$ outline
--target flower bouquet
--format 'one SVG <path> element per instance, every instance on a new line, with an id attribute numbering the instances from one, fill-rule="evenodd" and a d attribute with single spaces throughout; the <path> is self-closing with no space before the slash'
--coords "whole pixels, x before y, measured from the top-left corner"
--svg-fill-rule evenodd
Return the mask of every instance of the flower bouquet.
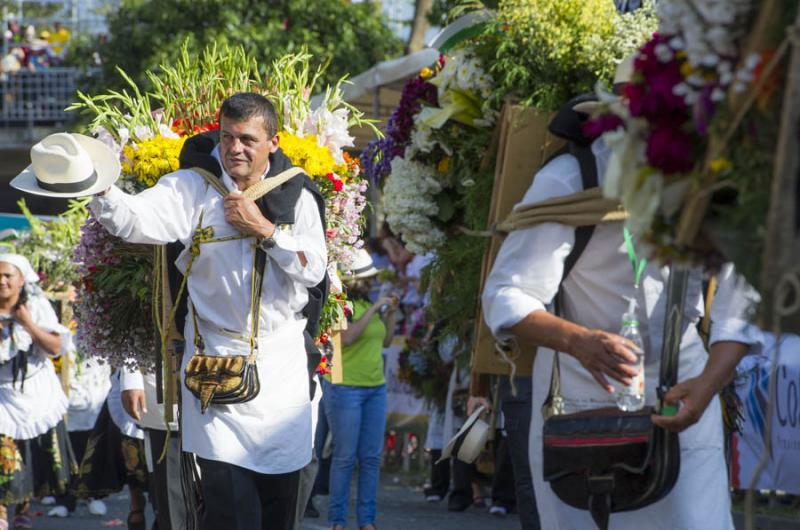
<path id="1" fill-rule="evenodd" d="M 5 251 L 20 254 L 26 257 L 40 278 L 40 286 L 45 292 L 52 293 L 63 292 L 80 279 L 78 268 L 73 261 L 74 249 L 80 238 L 80 228 L 87 218 L 86 200 L 70 200 L 68 210 L 52 220 L 42 220 L 33 215 L 28 208 L 24 199 L 17 202 L 31 229 L 20 232 L 15 239 L 0 243 Z"/>
<path id="2" fill-rule="evenodd" d="M 619 198 L 629 214 L 628 227 L 652 247 L 653 254 L 663 261 L 688 260 L 715 267 L 723 260 L 732 260 L 754 286 L 759 285 L 761 262 L 775 148 L 778 142 L 785 75 L 785 21 L 794 19 L 795 4 L 778 1 L 758 4 L 750 0 L 693 2 L 688 0 L 671 0 L 658 3 L 659 30 L 635 55 L 632 83 L 627 84 L 621 101 L 601 93 L 615 119 L 603 115 L 594 124 L 612 150 L 604 186 L 606 197 Z"/>
<path id="3" fill-rule="evenodd" d="M 484 258 L 495 254 L 499 241 L 489 241 L 490 215 L 495 209 L 501 162 L 506 153 L 497 153 L 498 140 L 503 130 L 499 112 L 511 101 L 539 109 L 539 128 L 545 133 L 549 114 L 578 94 L 591 90 L 597 80 L 609 81 L 617 62 L 647 37 L 655 26 L 651 6 L 633 15 L 619 15 L 611 1 L 509 0 L 499 2 L 496 18 L 489 21 L 483 32 L 456 45 L 405 85 L 400 104 L 391 116 L 384 139 L 374 142 L 362 156 L 367 174 L 382 184 L 387 224 L 402 237 L 408 249 L 416 254 L 435 253 L 423 279 L 423 287 L 430 294 L 430 312 L 446 323 L 441 334 L 453 333 L 466 342 L 473 341 L 483 269 L 488 271 Z M 534 138 L 520 135 L 518 152 L 542 154 L 546 149 Z M 534 163 L 516 160 L 507 165 L 523 169 L 526 189 L 541 160 Z M 511 123 L 512 135 L 526 124 Z M 487 351 L 494 356 L 493 340 Z"/>
<path id="4" fill-rule="evenodd" d="M 117 185 L 126 191 L 135 193 L 152 186 L 164 175 L 179 168 L 178 158 L 182 145 L 188 137 L 218 127 L 218 109 L 224 99 L 235 92 L 252 91 L 262 93 L 272 101 L 278 111 L 281 146 L 295 165 L 302 167 L 318 185 L 326 200 L 328 229 L 326 234 L 331 274 L 346 273 L 351 266 L 355 250 L 361 246 L 367 183 L 362 179 L 359 162 L 343 150 L 353 145 L 349 130 L 351 126 L 367 124 L 359 112 L 342 101 L 341 82 L 326 89 L 319 108 L 311 109 L 310 96 L 322 71 L 310 72 L 308 53 L 289 54 L 274 63 L 268 79 L 261 80 L 256 63 L 242 49 L 210 48 L 200 57 L 191 57 L 184 47 L 181 59 L 173 65 L 162 65 L 158 71 L 147 73 L 154 90 L 146 96 L 121 70 L 131 89 L 94 96 L 79 93 L 80 101 L 71 107 L 90 114 L 90 130 L 119 154 L 123 170 Z M 75 254 L 83 279 L 81 301 L 77 308 L 83 327 L 80 341 L 88 353 L 109 359 L 114 366 L 128 363 L 151 371 L 165 330 L 158 317 L 160 288 L 153 247 L 128 244 L 108 234 L 92 217 L 82 228 L 82 237 Z M 324 312 L 328 320 L 340 318 L 339 301 L 332 295 Z M 330 328 L 331 322 L 321 322 L 322 329 Z"/>

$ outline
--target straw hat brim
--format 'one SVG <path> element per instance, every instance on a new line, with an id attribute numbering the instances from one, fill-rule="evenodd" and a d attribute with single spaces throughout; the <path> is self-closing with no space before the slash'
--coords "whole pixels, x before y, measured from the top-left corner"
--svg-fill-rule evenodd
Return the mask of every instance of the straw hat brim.
<path id="1" fill-rule="evenodd" d="M 91 196 L 103 192 L 115 183 L 120 176 L 121 164 L 114 152 L 99 140 L 80 134 L 71 134 L 88 153 L 97 174 L 97 180 L 90 188 L 76 192 L 56 192 L 43 189 L 39 185 L 31 164 L 26 168 L 10 182 L 10 186 L 23 192 L 35 195 L 59 198 L 73 198 Z"/>
<path id="2" fill-rule="evenodd" d="M 377 270 L 374 266 L 370 266 L 370 268 L 366 270 L 356 273 L 351 276 L 351 279 L 355 280 L 368 278 L 373 277 L 379 273 L 378 268 Z"/>
<path id="3" fill-rule="evenodd" d="M 448 443 L 443 450 L 441 457 L 436 463 L 440 462 L 450 457 L 455 457 L 467 463 L 472 463 L 477 457 L 488 439 L 489 433 L 489 426 L 479 418 L 485 407 L 479 407 L 465 422 L 459 431 Z M 462 440 L 461 444 L 457 451 L 457 455 L 453 453 L 459 440 Z"/>

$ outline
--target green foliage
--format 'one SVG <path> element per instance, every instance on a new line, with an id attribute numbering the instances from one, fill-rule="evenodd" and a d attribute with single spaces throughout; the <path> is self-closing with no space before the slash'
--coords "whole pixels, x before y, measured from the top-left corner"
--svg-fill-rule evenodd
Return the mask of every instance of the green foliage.
<path id="1" fill-rule="evenodd" d="M 146 70 L 155 70 L 160 64 L 175 64 L 181 56 L 181 43 L 186 42 L 190 53 L 197 56 L 210 44 L 243 46 L 247 55 L 255 58 L 264 75 L 272 60 L 307 46 L 317 66 L 330 62 L 330 67 L 321 80 L 323 85 L 332 84 L 345 74 L 362 72 L 377 62 L 401 54 L 403 45 L 391 32 L 370 4 L 325 0 L 276 0 L 268 2 L 255 2 L 248 0 L 123 0 L 121 7 L 109 17 L 111 40 L 100 51 L 110 79 L 115 79 L 114 70 L 117 66 L 128 72 L 135 81 L 147 87 Z"/>
<path id="2" fill-rule="evenodd" d="M 173 64 L 162 64 L 159 72 L 147 71 L 146 75 L 153 89 L 153 98 L 159 101 L 163 109 L 169 109 L 170 117 L 179 121 L 184 129 L 190 131 L 194 128 L 216 121 L 216 114 L 223 100 L 235 92 L 249 92 L 259 86 L 261 82 L 255 59 L 248 56 L 241 47 L 218 46 L 214 44 L 205 49 L 202 54 L 191 54 L 186 41 L 181 47 L 179 59 Z"/>
<path id="3" fill-rule="evenodd" d="M 21 254 L 27 258 L 36 272 L 42 277 L 42 285 L 43 289 L 61 290 L 77 281 L 79 277 L 76 264 L 72 260 L 75 248 L 80 238 L 80 228 L 88 216 L 86 206 L 88 199 L 78 201 L 70 200 L 68 210 L 54 219 L 46 221 L 35 217 L 28 208 L 24 199 L 20 199 L 17 204 L 30 225 L 30 231 L 23 232 L 17 240 L 0 243 L 5 251 Z"/>
<path id="4" fill-rule="evenodd" d="M 492 130 L 483 128 L 478 129 L 451 122 L 441 132 L 454 154 L 442 180 L 449 183 L 449 189 L 437 198 L 441 214 L 446 203 L 448 214 L 446 224 L 450 227 L 447 243 L 438 250 L 430 264 L 423 272 L 422 287 L 431 295 L 429 313 L 436 316 L 436 320 L 444 323 L 438 333 L 440 337 L 451 333 L 465 339 L 471 336 L 476 316 L 477 300 L 479 294 L 482 259 L 488 244 L 488 239 L 462 233 L 461 228 L 478 231 L 485 230 L 490 207 L 494 173 L 494 161 L 481 168 L 487 147 L 491 144 Z"/>
<path id="5" fill-rule="evenodd" d="M 498 40 L 497 52 L 491 70 L 497 84 L 492 103 L 499 106 L 508 95 L 520 100 L 522 104 L 552 111 L 556 110 L 572 97 L 593 90 L 598 81 L 610 85 L 618 62 L 648 38 L 657 27 L 652 2 L 633 13 L 619 15 L 612 0 L 505 0 L 500 2 L 497 21 L 491 31 Z"/>

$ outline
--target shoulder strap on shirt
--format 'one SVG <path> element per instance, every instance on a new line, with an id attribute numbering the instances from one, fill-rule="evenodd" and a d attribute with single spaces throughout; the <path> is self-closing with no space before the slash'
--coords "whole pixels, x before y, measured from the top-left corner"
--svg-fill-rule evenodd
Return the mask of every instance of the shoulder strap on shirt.
<path id="1" fill-rule="evenodd" d="M 593 234 L 596 225 L 587 225 L 575 227 L 575 241 L 564 263 L 564 268 L 558 290 L 554 299 L 554 310 L 556 315 L 561 316 L 563 307 L 562 294 L 562 283 L 568 276 L 587 246 Z M 598 176 L 595 156 L 588 145 L 582 145 L 570 140 L 567 147 L 567 152 L 575 157 L 579 163 L 583 190 L 598 187 Z M 554 415 L 563 413 L 563 400 L 560 390 L 560 362 L 559 355 L 557 351 L 554 356 L 548 395 L 542 407 L 543 416 L 547 418 Z"/>
<path id="2" fill-rule="evenodd" d="M 303 172 L 302 168 L 295 166 L 282 172 L 276 176 L 263 180 L 247 189 L 243 192 L 243 196 L 256 200 Z M 212 187 L 221 195 L 227 195 L 228 191 L 220 179 L 216 177 L 213 173 L 201 167 L 192 167 L 191 170 L 202 176 L 208 185 Z"/>
<path id="3" fill-rule="evenodd" d="M 591 150 L 591 146 L 580 145 L 574 142 L 569 142 L 569 153 L 576 158 L 579 164 L 582 182 L 583 190 L 594 188 L 598 186 L 598 175 L 596 163 L 596 158 Z M 568 276 L 587 246 L 595 229 L 596 225 L 578 226 L 575 231 L 575 242 L 569 254 L 565 260 L 561 283 L 568 277 Z"/>

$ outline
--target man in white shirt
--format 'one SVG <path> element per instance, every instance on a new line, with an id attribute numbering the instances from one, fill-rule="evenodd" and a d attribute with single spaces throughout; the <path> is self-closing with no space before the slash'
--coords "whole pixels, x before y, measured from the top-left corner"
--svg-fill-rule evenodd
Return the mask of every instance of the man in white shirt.
<path id="1" fill-rule="evenodd" d="M 90 205 L 99 221 L 112 233 L 130 242 L 160 244 L 181 241 L 187 249 L 175 261 L 181 272 L 186 270 L 193 235 L 201 219 L 203 228 L 212 227 L 215 239 L 243 234 L 247 237 L 202 244 L 188 277 L 187 290 L 207 356 L 249 355 L 251 287 L 255 251 L 259 246 L 267 255 L 260 306 L 257 367 L 261 388 L 254 400 L 231 405 L 212 405 L 202 414 L 199 400 L 182 385 L 181 430 L 184 450 L 196 454 L 201 473 L 205 507 L 203 529 L 246 528 L 290 529 L 293 525 L 300 469 L 311 460 L 311 412 L 304 332 L 306 321 L 302 311 L 308 302 L 308 290 L 324 278 L 327 260 L 322 222 L 315 198 L 302 184 L 293 207 L 277 222 L 241 192 L 290 164 L 280 149 L 275 110 L 269 101 L 258 94 L 240 93 L 229 97 L 220 108 L 220 143 L 212 153 L 221 166 L 221 181 L 230 193 L 223 197 L 200 176 L 192 170 L 180 170 L 162 177 L 155 186 L 133 197 L 113 187 Z M 187 346 L 181 369 L 182 374 L 193 352 L 194 324 L 190 312 L 184 332 Z M 296 177 L 279 189 L 282 193 L 303 177 Z"/>
<path id="2" fill-rule="evenodd" d="M 628 383 L 635 372 L 627 362 L 635 360 L 624 339 L 616 335 L 630 297 L 637 298 L 639 322 L 645 345 L 645 392 L 647 405 L 655 405 L 666 302 L 666 285 L 671 269 L 651 262 L 642 273 L 641 288 L 634 288 L 634 274 L 625 247 L 622 223 L 599 224 L 569 275 L 562 280 L 565 260 L 575 243 L 575 228 L 560 223 L 546 223 L 511 233 L 502 246 L 482 296 L 485 320 L 497 338 L 512 338 L 539 346 L 533 369 L 533 412 L 530 437 L 530 462 L 542 528 L 579 530 L 595 527 L 589 512 L 572 508 L 560 501 L 542 477 L 542 406 L 548 391 L 554 352 L 560 352 L 561 389 L 567 412 L 615 405 L 611 383 Z M 660 501 L 637 511 L 611 514 L 611 527 L 619 529 L 732 528 L 719 399 L 714 396 L 731 379 L 735 367 L 750 345 L 758 340 L 738 314 L 743 312 L 724 302 L 721 308 L 730 313 L 713 318 L 710 354 L 706 352 L 695 326 L 703 310 L 702 281 L 700 270 L 690 275 L 679 361 L 679 383 L 665 396 L 669 402 L 682 404 L 674 417 L 655 416 L 653 422 L 680 433 L 681 458 L 679 479 L 670 494 Z M 583 190 L 578 161 L 571 155 L 560 155 L 539 171 L 521 204 L 530 204 Z M 599 139 L 591 145 L 601 182 L 610 152 Z M 739 287 L 731 269 L 727 267 L 720 281 L 720 293 Z M 560 288 L 564 298 L 560 317 L 547 310 Z M 731 301 L 726 294 L 719 299 Z"/>

